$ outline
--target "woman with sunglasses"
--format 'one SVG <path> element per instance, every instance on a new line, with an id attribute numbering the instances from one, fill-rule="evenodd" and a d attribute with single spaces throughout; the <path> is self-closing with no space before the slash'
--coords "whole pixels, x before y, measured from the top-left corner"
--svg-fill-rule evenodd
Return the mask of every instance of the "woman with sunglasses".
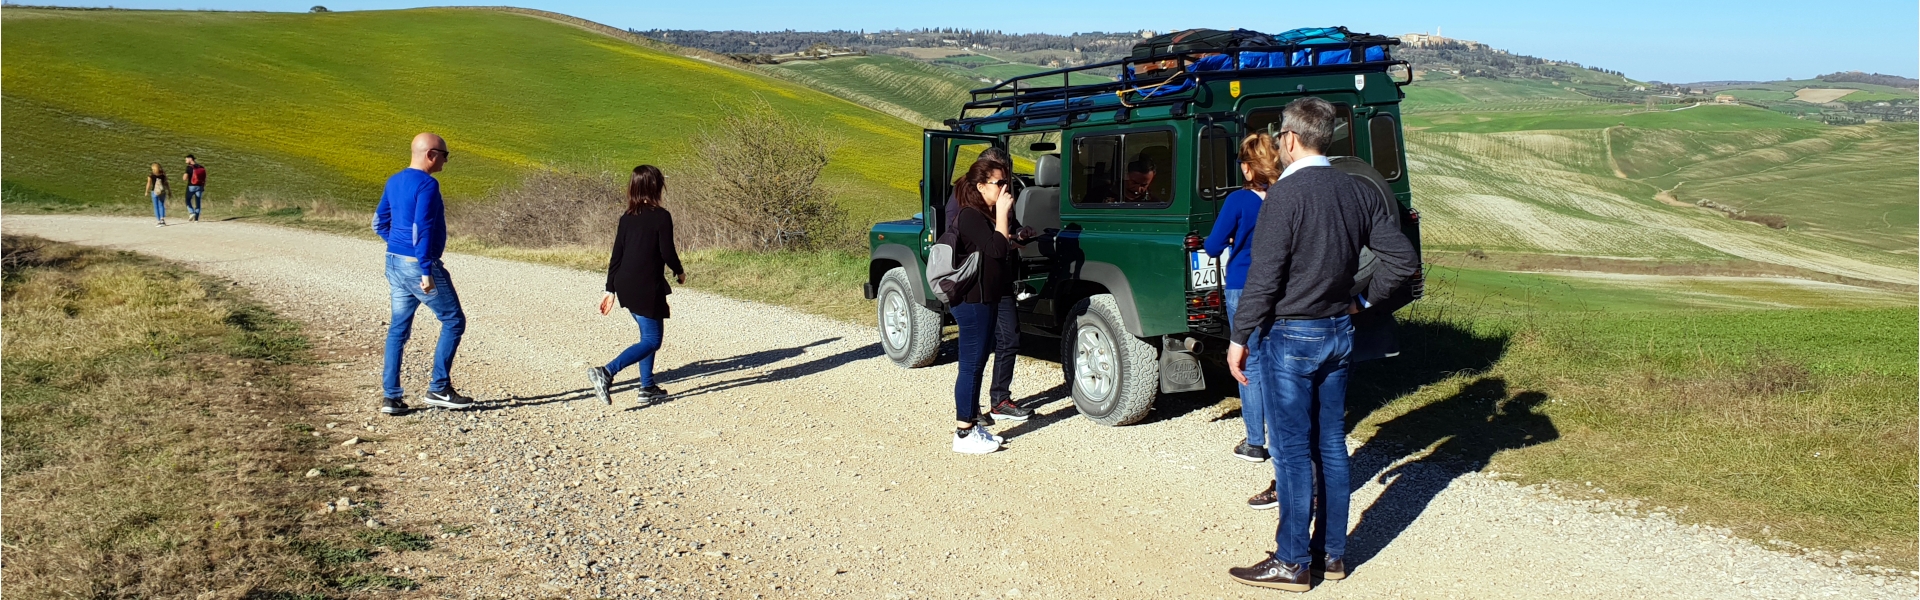
<path id="1" fill-rule="evenodd" d="M 1003 441 L 979 423 L 980 409 L 979 403 L 985 363 L 994 346 L 997 311 L 1002 309 L 1001 299 L 1012 295 L 1014 264 L 1018 256 L 1011 239 L 1011 210 L 1015 201 L 1009 190 L 1011 175 L 1003 165 L 991 160 L 977 160 L 953 186 L 960 205 L 955 225 L 957 234 L 955 257 L 966 257 L 978 251 L 981 258 L 979 270 L 971 284 L 949 309 L 959 327 L 958 354 L 958 375 L 955 386 L 956 417 L 957 427 L 952 444 L 955 452 L 971 454 L 989 454 L 999 449 Z"/>

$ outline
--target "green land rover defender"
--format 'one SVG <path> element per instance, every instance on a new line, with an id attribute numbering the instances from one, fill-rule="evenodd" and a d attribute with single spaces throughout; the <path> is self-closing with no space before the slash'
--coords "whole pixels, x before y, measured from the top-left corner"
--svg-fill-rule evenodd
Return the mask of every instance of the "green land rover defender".
<path id="1" fill-rule="evenodd" d="M 1241 186 L 1237 155 L 1241 136 L 1258 131 L 1278 132 L 1283 105 L 1307 95 L 1333 102 L 1342 120 L 1327 154 L 1338 168 L 1374 183 L 1409 239 L 1419 246 L 1418 213 L 1411 208 L 1399 106 L 1412 70 L 1389 55 L 1398 39 L 1355 35 L 1347 39 L 1225 47 L 1163 43 L 1127 59 L 1022 76 L 977 91 L 948 129 L 924 131 L 920 212 L 911 219 L 874 224 L 870 232 L 870 272 L 864 296 L 876 300 L 880 341 L 888 357 L 905 368 L 927 366 L 935 360 L 948 316 L 924 280 L 926 253 L 947 224 L 946 205 L 954 181 L 988 147 L 1006 148 L 1015 158 L 1017 220 L 1047 235 L 1021 249 L 1018 316 L 1022 332 L 1059 339 L 1063 371 L 1078 412 L 1103 425 L 1127 425 L 1145 418 L 1158 394 L 1205 389 L 1200 355 L 1225 353 L 1227 332 L 1222 290 L 1223 263 L 1209 258 L 1201 247 L 1227 195 Z M 1419 297 L 1423 283 L 1418 277 L 1394 297 L 1356 316 L 1356 359 L 1394 355 L 1392 312 Z M 1370 255 L 1362 256 L 1362 284 L 1370 271 Z M 1097 75 L 1119 68 L 1121 78 Z"/>

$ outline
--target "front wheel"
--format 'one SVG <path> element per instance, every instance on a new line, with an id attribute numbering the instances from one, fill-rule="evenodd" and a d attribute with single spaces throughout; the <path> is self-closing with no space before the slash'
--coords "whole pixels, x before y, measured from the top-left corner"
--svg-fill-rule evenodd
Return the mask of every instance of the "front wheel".
<path id="1" fill-rule="evenodd" d="M 1061 361 L 1077 409 L 1090 420 L 1105 426 L 1124 426 L 1146 418 L 1158 390 L 1159 365 L 1154 347 L 1128 333 L 1112 294 L 1099 294 L 1080 301 L 1069 314 L 1062 338 Z"/>
<path id="2" fill-rule="evenodd" d="M 934 362 L 939 348 L 942 320 L 940 314 L 915 302 L 909 286 L 914 285 L 905 269 L 897 267 L 886 272 L 880 283 L 877 298 L 877 321 L 882 345 L 888 357 L 897 365 L 908 368 L 924 367 Z"/>

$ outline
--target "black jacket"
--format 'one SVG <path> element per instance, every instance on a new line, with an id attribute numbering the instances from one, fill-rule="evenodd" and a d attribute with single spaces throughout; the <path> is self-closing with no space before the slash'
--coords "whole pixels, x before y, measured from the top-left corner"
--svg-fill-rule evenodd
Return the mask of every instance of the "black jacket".
<path id="1" fill-rule="evenodd" d="M 962 260 L 971 253 L 977 251 L 981 254 L 980 271 L 975 275 L 975 280 L 959 300 L 963 303 L 998 302 L 1002 297 L 1012 295 L 1012 286 L 1016 268 L 1014 262 L 1019 256 L 1009 239 L 995 229 L 992 219 L 977 209 L 965 208 L 959 210 L 956 219 L 957 236 L 956 258 Z M 1009 215 L 1010 225 L 1013 218 Z"/>
<path id="2" fill-rule="evenodd" d="M 669 268 L 676 276 L 685 273 L 674 244 L 672 216 L 665 208 L 655 208 L 634 214 L 623 214 L 620 218 L 608 268 L 606 291 L 617 294 L 621 305 L 634 314 L 656 319 L 669 318 L 670 312 L 666 297 L 672 292 L 664 273 Z"/>
<path id="3" fill-rule="evenodd" d="M 1376 256 L 1375 272 L 1365 296 L 1379 302 L 1418 271 L 1416 249 L 1397 227 L 1378 195 L 1347 174 L 1330 167 L 1305 167 L 1273 184 L 1261 208 L 1248 251 L 1252 256 L 1230 339 L 1245 346 L 1254 331 L 1279 319 L 1321 319 L 1345 314 L 1353 299 L 1348 295 L 1358 269 L 1359 249 L 1369 247 Z"/>

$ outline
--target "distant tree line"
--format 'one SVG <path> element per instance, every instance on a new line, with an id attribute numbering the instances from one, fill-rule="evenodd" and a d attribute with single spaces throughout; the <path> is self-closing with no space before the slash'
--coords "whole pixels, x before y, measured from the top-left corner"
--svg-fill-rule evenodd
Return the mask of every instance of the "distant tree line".
<path id="1" fill-rule="evenodd" d="M 1482 45 L 1464 43 L 1455 39 L 1420 47 L 1402 46 L 1393 49 L 1394 58 L 1408 61 L 1418 70 L 1456 71 L 1462 76 L 1492 78 L 1566 79 L 1566 74 L 1559 67 L 1574 67 L 1623 78 L 1624 73 L 1598 67 L 1584 66 L 1574 62 L 1550 60 L 1493 49 Z"/>
<path id="2" fill-rule="evenodd" d="M 1910 89 L 1920 88 L 1920 80 L 1900 76 L 1875 73 L 1866 73 L 1858 71 L 1848 71 L 1817 76 L 1817 79 L 1823 81 L 1831 83 L 1860 83 Z"/>
<path id="3" fill-rule="evenodd" d="M 1116 59 L 1130 52 L 1132 44 L 1140 39 L 1136 33 L 1116 33 L 1094 32 L 1064 35 L 1046 34 L 1010 34 L 997 30 L 979 30 L 952 28 L 894 30 L 769 31 L 647 30 L 628 30 L 634 34 L 668 43 L 726 54 L 784 54 L 802 51 L 820 45 L 859 49 L 876 52 L 905 47 L 974 47 L 1011 52 L 1061 51 L 1081 53 L 1087 60 L 1100 61 Z"/>

